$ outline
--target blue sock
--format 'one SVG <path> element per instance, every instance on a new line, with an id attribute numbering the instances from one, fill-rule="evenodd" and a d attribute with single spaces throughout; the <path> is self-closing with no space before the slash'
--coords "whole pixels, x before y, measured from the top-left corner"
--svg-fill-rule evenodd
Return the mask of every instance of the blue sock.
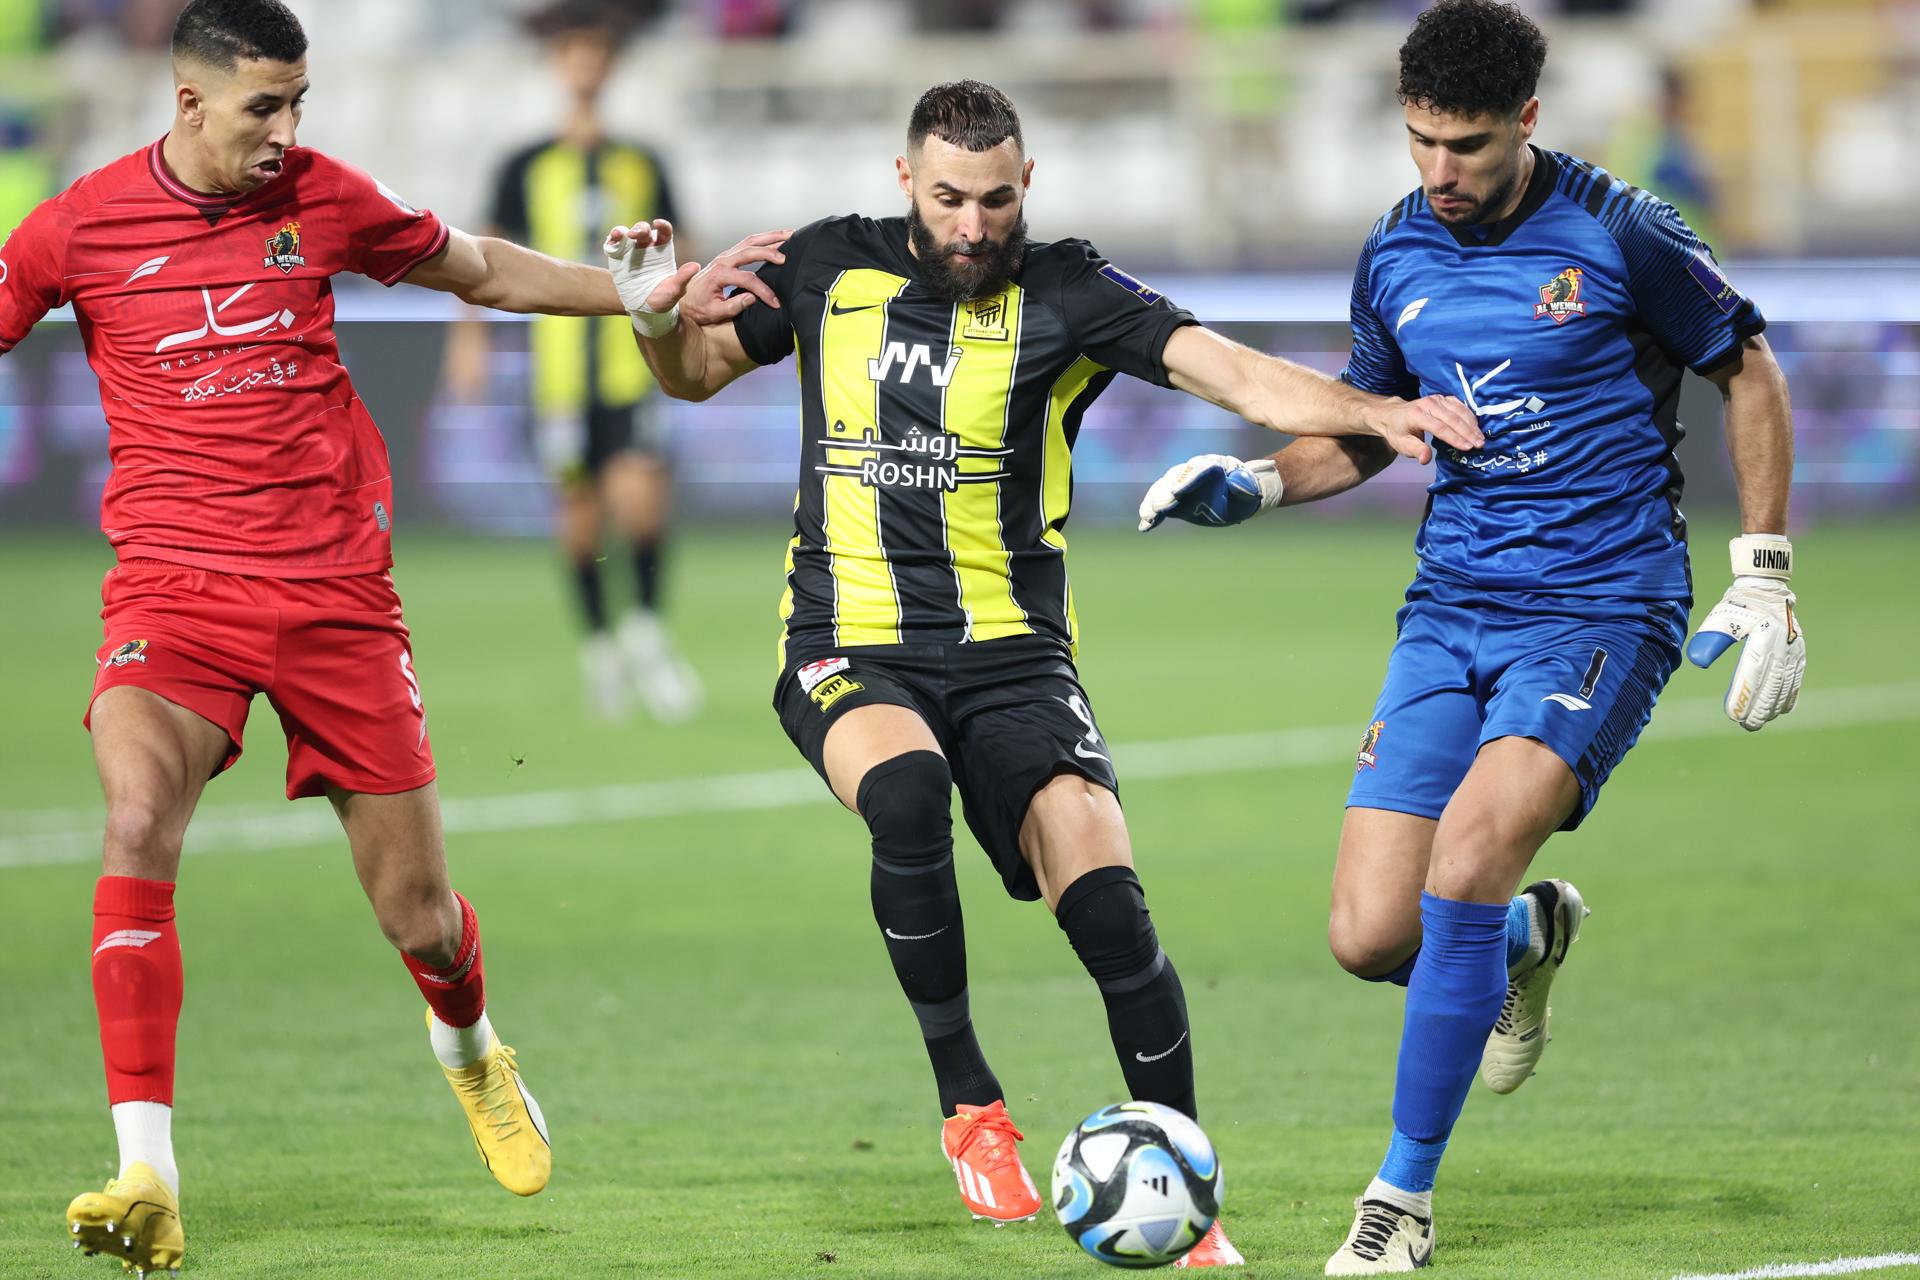
<path id="1" fill-rule="evenodd" d="M 1508 905 L 1506 923 L 1506 964 L 1509 971 L 1529 955 L 1532 943 L 1532 916 L 1527 900 L 1516 896 Z"/>
<path id="2" fill-rule="evenodd" d="M 1393 1106 L 1395 1137 L 1380 1173 L 1382 1181 L 1410 1192 L 1431 1191 L 1438 1163 L 1460 1113 L 1506 991 L 1505 950 L 1511 904 L 1491 905 L 1444 899 L 1422 893 L 1423 946 L 1409 984 Z"/>
<path id="3" fill-rule="evenodd" d="M 1378 1173 L 1379 1180 L 1401 1190 L 1419 1193 L 1432 1191 L 1438 1168 L 1448 1142 L 1446 1138 L 1426 1142 L 1407 1136 L 1396 1126 L 1385 1158 Z"/>
<path id="4" fill-rule="evenodd" d="M 1516 896 L 1507 906 L 1506 962 L 1509 972 L 1530 954 L 1532 943 L 1532 916 L 1527 900 Z M 1363 975 L 1363 981 L 1391 984 L 1402 987 L 1407 986 L 1421 950 L 1417 946 L 1402 964 L 1391 971 L 1378 975 Z"/>

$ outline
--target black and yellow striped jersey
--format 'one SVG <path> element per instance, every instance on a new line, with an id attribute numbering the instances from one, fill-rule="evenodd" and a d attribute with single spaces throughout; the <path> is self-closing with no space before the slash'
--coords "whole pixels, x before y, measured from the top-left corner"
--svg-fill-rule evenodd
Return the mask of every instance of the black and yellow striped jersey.
<path id="1" fill-rule="evenodd" d="M 1036 634 L 1076 647 L 1079 629 L 1063 561 L 1072 490 L 1071 454 L 1083 413 L 1120 371 L 1167 386 L 1162 357 L 1170 335 L 1194 318 L 1108 263 L 1083 240 L 1030 243 L 1014 283 L 997 295 L 957 305 L 922 282 L 903 217 L 877 221 L 850 215 L 812 224 L 786 242 L 786 262 L 760 269 L 782 306 L 750 305 L 734 323 L 745 352 L 764 365 L 798 352 L 803 439 L 783 616 L 782 659 L 790 644 L 849 646 L 900 643 L 960 643 Z"/>
<path id="2" fill-rule="evenodd" d="M 532 145 L 507 159 L 497 176 L 490 213 L 494 228 L 505 237 L 562 260 L 602 264 L 601 246 L 609 227 L 657 218 L 676 219 L 665 173 L 658 159 L 644 147 L 611 140 L 587 150 L 559 138 Z M 627 408 L 641 401 L 655 384 L 632 339 L 631 323 L 624 317 L 532 317 L 530 335 L 534 411 L 542 417 L 580 415 L 595 407 Z"/>

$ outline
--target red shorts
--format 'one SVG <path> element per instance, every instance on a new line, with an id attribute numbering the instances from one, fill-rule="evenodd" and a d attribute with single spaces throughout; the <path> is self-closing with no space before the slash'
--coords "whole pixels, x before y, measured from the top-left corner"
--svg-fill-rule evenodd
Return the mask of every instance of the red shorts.
<path id="1" fill-rule="evenodd" d="M 287 793 L 289 799 L 323 794 L 329 785 L 351 792 L 389 794 L 416 789 L 436 776 L 399 598 L 388 573 L 329 579 L 287 580 L 233 575 L 151 560 L 129 560 L 109 571 L 102 588 L 104 635 L 92 697 L 120 684 L 143 688 L 222 727 L 231 742 L 223 770 L 239 758 L 251 699 L 263 692 L 279 715 L 288 744 Z"/>

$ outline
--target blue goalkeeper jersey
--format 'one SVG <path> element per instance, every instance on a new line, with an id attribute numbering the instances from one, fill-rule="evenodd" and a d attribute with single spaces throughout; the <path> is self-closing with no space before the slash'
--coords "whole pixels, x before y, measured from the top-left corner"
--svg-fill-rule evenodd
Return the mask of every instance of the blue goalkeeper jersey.
<path id="1" fill-rule="evenodd" d="M 1436 219 L 1421 191 L 1412 193 L 1377 223 L 1359 256 L 1352 299 L 1352 353 L 1342 378 L 1365 391 L 1401 397 L 1440 393 L 1458 396 L 1477 413 L 1487 442 L 1474 452 L 1437 447 L 1437 469 L 1417 541 L 1422 577 L 1437 589 L 1623 599 L 1690 599 L 1677 446 L 1683 433 L 1677 415 L 1683 369 L 1709 373 L 1735 356 L 1743 339 L 1765 328 L 1759 309 L 1728 282 L 1706 247 L 1671 206 L 1576 157 L 1534 149 L 1534 172 L 1519 207 L 1500 223 L 1451 227 Z"/>

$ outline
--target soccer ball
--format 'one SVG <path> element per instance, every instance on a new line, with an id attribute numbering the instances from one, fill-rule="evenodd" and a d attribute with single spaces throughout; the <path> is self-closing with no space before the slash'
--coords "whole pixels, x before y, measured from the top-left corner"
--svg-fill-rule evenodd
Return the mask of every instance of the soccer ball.
<path id="1" fill-rule="evenodd" d="M 1128 1101 L 1097 1110 L 1066 1136 L 1053 1166 L 1052 1191 L 1056 1213 L 1071 1238 L 1097 1260 L 1121 1267 L 1144 1268 L 1168 1264 L 1187 1252 L 1204 1236 L 1218 1215 L 1222 1191 L 1221 1171 L 1213 1146 L 1196 1122 L 1171 1108 L 1155 1103 Z"/>

